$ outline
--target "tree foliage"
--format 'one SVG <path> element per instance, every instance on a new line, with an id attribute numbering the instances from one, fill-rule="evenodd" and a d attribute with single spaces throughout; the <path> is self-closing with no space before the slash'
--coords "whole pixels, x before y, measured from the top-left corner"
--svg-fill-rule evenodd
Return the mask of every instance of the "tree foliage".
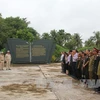
<path id="1" fill-rule="evenodd" d="M 93 32 L 94 34 L 94 36 L 92 36 L 86 41 L 85 42 L 85 46 L 88 47 L 96 47 L 100 49 L 100 32 L 98 30 L 97 32 Z"/>
<path id="2" fill-rule="evenodd" d="M 62 29 L 58 31 L 54 30 L 51 30 L 50 33 L 43 33 L 42 35 L 42 39 L 51 39 L 57 44 L 63 47 L 70 49 L 76 49 L 82 47 L 82 41 L 81 36 L 77 33 L 76 33 L 73 35 L 72 35 L 69 33 L 68 33 L 64 31 L 66 30 Z"/>
<path id="3" fill-rule="evenodd" d="M 98 32 L 94 32 L 94 36 L 95 35 L 94 37 L 95 39 L 95 43 L 98 48 L 100 48 L 100 31 L 96 31 Z"/>
<path id="4" fill-rule="evenodd" d="M 10 17 L 4 18 L 3 19 L 2 14 L 0 14 L 0 49 L 2 49 L 7 40 L 7 38 L 19 38 L 30 42 L 37 39 L 52 39 L 55 43 L 56 44 L 64 48 L 71 49 L 78 49 L 83 47 L 83 44 L 82 39 L 79 33 L 76 33 L 72 34 L 67 32 L 66 33 L 64 29 L 56 30 L 55 29 L 50 31 L 50 33 L 46 33 L 46 32 L 41 35 L 33 28 L 31 27 L 29 27 L 30 22 L 25 18 L 15 17 Z M 87 40 L 84 42 L 84 47 L 95 47 L 100 48 L 100 31 L 96 31 L 98 32 L 93 32 L 94 36 L 92 36 Z"/>
<path id="5" fill-rule="evenodd" d="M 31 23 L 25 18 L 15 17 L 11 17 L 3 18 L 1 14 L 0 15 L 0 48 L 3 48 L 5 43 L 6 43 L 8 37 L 9 38 L 18 38 L 26 40 L 30 42 L 31 41 L 33 41 L 33 39 L 39 39 L 40 37 L 39 38 L 39 33 L 34 29 L 32 27 L 28 27 L 28 25 Z"/>
<path id="6" fill-rule="evenodd" d="M 18 30 L 16 34 L 16 38 L 18 38 L 29 41 L 30 42 L 32 42 L 34 38 L 33 34 L 31 33 L 26 29 L 22 29 Z"/>
<path id="7" fill-rule="evenodd" d="M 95 45 L 94 40 L 95 40 L 94 36 L 92 36 L 87 40 L 85 42 L 85 46 L 88 47 L 89 46 L 90 47 Z"/>
<path id="8" fill-rule="evenodd" d="M 47 33 L 43 33 L 42 35 L 42 39 L 50 39 L 50 35 Z"/>

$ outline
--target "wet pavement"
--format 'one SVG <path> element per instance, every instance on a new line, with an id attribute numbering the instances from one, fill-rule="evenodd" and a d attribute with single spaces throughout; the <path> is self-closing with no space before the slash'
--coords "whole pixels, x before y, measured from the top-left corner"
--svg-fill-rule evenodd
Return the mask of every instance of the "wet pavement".
<path id="1" fill-rule="evenodd" d="M 19 64 L 21 65 L 12 65 L 12 70 L 5 70 L 5 67 L 3 71 L 1 69 L 0 72 L 0 100 L 90 100 L 88 99 L 95 100 L 100 100 L 100 94 L 94 93 L 95 92 L 91 89 L 85 87 L 84 84 L 77 80 L 76 80 L 69 76 L 61 73 L 60 67 L 61 68 L 59 63 L 55 63 L 57 64 L 50 64 L 34 65 L 30 64 L 32 65 L 25 64 L 27 65 Z"/>

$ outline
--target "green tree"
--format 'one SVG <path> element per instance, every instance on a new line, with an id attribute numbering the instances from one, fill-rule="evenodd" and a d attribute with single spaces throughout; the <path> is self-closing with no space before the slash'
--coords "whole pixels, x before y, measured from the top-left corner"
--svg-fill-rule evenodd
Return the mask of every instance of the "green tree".
<path id="1" fill-rule="evenodd" d="M 62 29 L 58 31 L 54 30 L 51 30 L 50 33 L 51 38 L 53 39 L 55 43 L 61 46 L 63 46 L 65 41 L 64 42 L 65 38 L 65 34 L 66 34 L 64 30 Z"/>
<path id="2" fill-rule="evenodd" d="M 4 20 L 7 26 L 8 36 L 10 38 L 16 37 L 16 32 L 21 29 L 24 29 L 28 27 L 29 22 L 26 21 L 26 18 L 14 17 L 6 17 L 8 18 L 4 18 L 6 19 Z"/>
<path id="3" fill-rule="evenodd" d="M 77 49 L 81 47 L 82 47 L 82 41 L 81 36 L 77 33 L 73 34 L 75 35 L 70 35 L 69 33 L 69 39 L 68 37 L 66 44 L 65 42 L 65 47 L 69 49 Z"/>
<path id="4" fill-rule="evenodd" d="M 7 26 L 4 21 L 4 17 L 3 19 L 1 13 L 0 16 L 0 49 L 2 49 L 3 48 L 5 43 L 6 43 L 6 39 L 8 35 L 6 34 L 9 33 L 5 30 L 7 30 Z"/>
<path id="5" fill-rule="evenodd" d="M 85 46 L 87 47 L 91 47 L 95 46 L 95 43 L 94 40 L 95 42 L 95 38 L 96 37 L 92 36 L 86 41 L 85 42 Z"/>
<path id="6" fill-rule="evenodd" d="M 71 39 L 71 34 L 69 33 L 65 33 L 64 38 L 64 42 L 63 43 L 65 47 L 66 45 Z"/>
<path id="7" fill-rule="evenodd" d="M 42 35 L 42 39 L 50 39 L 51 38 L 49 34 L 47 33 L 43 33 Z"/>
<path id="8" fill-rule="evenodd" d="M 55 43 L 61 46 L 64 46 L 66 40 L 65 36 L 66 38 L 65 34 L 66 36 L 66 32 L 62 29 L 58 30 L 60 31 L 52 30 L 51 30 L 50 34 L 52 39 L 53 39 Z"/>
<path id="9" fill-rule="evenodd" d="M 50 35 L 53 41 L 57 44 L 57 31 L 55 30 L 51 30 L 50 33 Z"/>
<path id="10" fill-rule="evenodd" d="M 73 45 L 75 45 L 75 49 L 82 47 L 82 41 L 81 36 L 77 33 L 76 32 L 73 36 L 73 40 L 75 44 Z"/>
<path id="11" fill-rule="evenodd" d="M 30 24 L 29 20 L 28 22 L 26 18 L 14 17 L 12 17 L 2 18 L 2 16 L 0 13 L 0 49 L 2 49 L 3 48 L 5 43 L 6 43 L 8 37 L 9 38 L 17 38 L 15 37 L 29 41 L 32 41 L 34 39 L 39 39 L 40 37 L 39 33 L 34 29 L 32 27 L 28 27 L 29 23 Z"/>
<path id="12" fill-rule="evenodd" d="M 94 37 L 95 39 L 95 43 L 98 48 L 100 48 L 100 31 L 96 31 L 98 32 L 94 32 L 94 36 L 95 35 Z"/>
<path id="13" fill-rule="evenodd" d="M 32 33 L 31 33 L 26 29 L 22 29 L 17 31 L 16 38 L 18 38 L 31 42 L 34 40 L 34 37 Z"/>
<path id="14" fill-rule="evenodd" d="M 65 37 L 65 33 L 66 34 L 64 30 L 62 29 L 58 31 L 57 34 L 57 41 L 58 45 L 63 46 L 64 46 L 65 42 L 64 44 Z"/>
<path id="15" fill-rule="evenodd" d="M 69 40 L 71 41 L 66 42 L 65 47 L 70 50 L 76 49 L 75 48 L 75 44 L 73 40 Z"/>
<path id="16" fill-rule="evenodd" d="M 40 39 L 40 35 L 36 30 L 31 27 L 27 27 L 28 32 L 32 33 L 32 35 L 33 35 L 35 40 Z"/>

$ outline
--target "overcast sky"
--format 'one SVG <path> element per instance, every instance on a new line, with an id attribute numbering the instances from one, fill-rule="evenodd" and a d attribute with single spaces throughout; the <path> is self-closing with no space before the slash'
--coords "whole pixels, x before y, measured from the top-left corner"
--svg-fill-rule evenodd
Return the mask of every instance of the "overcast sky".
<path id="1" fill-rule="evenodd" d="M 55 30 L 63 29 L 67 32 L 68 32 L 72 34 L 77 32 L 78 33 L 81 35 L 83 40 L 87 40 L 89 37 L 94 35 L 93 32 L 96 31 L 100 31 L 100 0 L 0 0 L 0 12 L 5 19 L 5 17 L 9 17 L 11 16 L 16 17 L 18 16 L 22 18 L 27 18 L 27 20 L 31 22 L 30 26 L 37 30 L 40 34 L 44 33 L 45 32 L 50 32 L 50 30 L 57 29 Z"/>

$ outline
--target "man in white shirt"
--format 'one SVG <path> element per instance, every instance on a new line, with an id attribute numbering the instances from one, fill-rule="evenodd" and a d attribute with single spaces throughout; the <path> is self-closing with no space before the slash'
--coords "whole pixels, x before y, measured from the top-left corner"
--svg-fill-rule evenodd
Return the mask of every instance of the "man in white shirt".
<path id="1" fill-rule="evenodd" d="M 72 75 L 72 50 L 69 51 L 68 62 L 68 66 L 69 74 Z"/>
<path id="2" fill-rule="evenodd" d="M 64 56 L 64 52 L 61 52 L 60 62 L 61 61 L 62 62 Z"/>
<path id="3" fill-rule="evenodd" d="M 72 53 L 72 57 L 73 61 L 72 64 L 72 68 L 73 76 L 76 77 L 77 77 L 76 71 L 77 73 L 76 69 L 77 71 L 76 64 L 78 58 L 78 54 L 75 49 L 74 51 L 73 49 Z"/>
<path id="4" fill-rule="evenodd" d="M 64 73 L 64 64 L 63 64 L 64 52 L 61 52 L 61 58 L 60 56 L 61 66 L 61 72 Z"/>

